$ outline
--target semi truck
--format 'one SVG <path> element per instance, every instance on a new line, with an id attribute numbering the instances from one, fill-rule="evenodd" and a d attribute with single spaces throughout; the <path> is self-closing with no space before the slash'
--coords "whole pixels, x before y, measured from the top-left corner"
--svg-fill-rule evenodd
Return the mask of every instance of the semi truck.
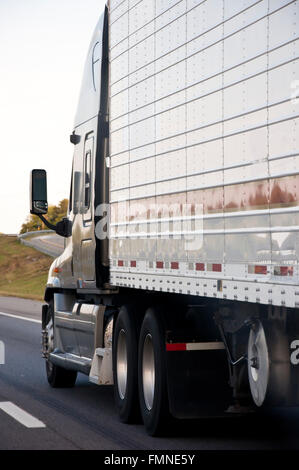
<path id="1" fill-rule="evenodd" d="M 70 139 L 74 149 L 68 216 L 54 227 L 44 218 L 48 208 L 46 171 L 38 169 L 31 171 L 31 212 L 40 216 L 48 226 L 65 238 L 65 249 L 50 267 L 42 313 L 42 347 L 48 381 L 52 387 L 73 387 L 79 372 L 88 375 L 90 381 L 98 385 L 113 385 L 116 407 L 120 420 L 127 423 L 142 420 L 149 435 L 164 432 L 171 420 L 223 415 L 224 411 L 242 413 L 281 406 L 297 406 L 299 402 L 299 264 L 299 1 L 285 0 L 109 0 L 98 22 L 88 51 L 74 127 Z"/>

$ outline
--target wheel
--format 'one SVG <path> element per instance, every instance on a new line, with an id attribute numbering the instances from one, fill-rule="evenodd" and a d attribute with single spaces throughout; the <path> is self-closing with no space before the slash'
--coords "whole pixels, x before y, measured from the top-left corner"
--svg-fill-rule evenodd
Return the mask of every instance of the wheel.
<path id="1" fill-rule="evenodd" d="M 136 422 L 140 415 L 138 400 L 137 360 L 139 325 L 139 321 L 134 309 L 129 306 L 122 306 L 118 315 L 114 329 L 113 346 L 112 350 L 113 354 L 114 397 L 120 420 L 125 423 Z"/>
<path id="2" fill-rule="evenodd" d="M 258 407 L 265 406 L 278 406 L 286 404 L 289 398 L 290 376 L 290 363 L 288 338 L 282 327 L 281 322 L 271 321 L 257 321 L 252 327 L 249 335 L 248 346 L 248 374 L 251 393 L 254 402 Z"/>
<path id="3" fill-rule="evenodd" d="M 76 381 L 77 375 L 77 371 L 68 370 L 53 364 L 50 360 L 48 356 L 46 359 L 46 371 L 48 383 L 54 388 L 69 388 L 74 386 Z M 48 309 L 48 313 L 47 317 L 48 321 L 46 328 L 48 338 L 47 355 L 51 353 L 54 349 L 54 326 L 53 322 L 54 314 L 54 308 L 53 301 L 50 301 Z"/>
<path id="4" fill-rule="evenodd" d="M 141 329 L 139 342 L 138 363 L 138 372 L 139 394 L 140 407 L 143 420 L 147 433 L 152 436 L 162 434 L 165 430 L 167 424 L 170 418 L 169 410 L 167 386 L 166 371 L 166 352 L 164 328 L 160 318 L 159 311 L 150 308 L 146 313 Z"/>

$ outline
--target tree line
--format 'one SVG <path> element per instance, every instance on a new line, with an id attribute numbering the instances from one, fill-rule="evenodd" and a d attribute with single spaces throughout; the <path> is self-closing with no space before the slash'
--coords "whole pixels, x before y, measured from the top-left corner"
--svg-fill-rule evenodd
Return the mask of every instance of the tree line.
<path id="1" fill-rule="evenodd" d="M 48 212 L 45 218 L 51 223 L 55 225 L 64 217 L 66 217 L 67 213 L 68 205 L 68 199 L 63 199 L 57 205 L 53 205 L 49 206 Z M 21 234 L 32 231 L 43 230 L 48 229 L 38 216 L 32 214 L 27 217 L 27 220 L 23 224 L 21 228 L 20 233 Z"/>

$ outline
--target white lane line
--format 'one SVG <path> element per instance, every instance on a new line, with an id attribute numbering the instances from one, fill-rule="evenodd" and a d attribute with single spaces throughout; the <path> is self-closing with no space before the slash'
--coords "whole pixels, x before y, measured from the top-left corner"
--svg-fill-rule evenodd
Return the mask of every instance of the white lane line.
<path id="1" fill-rule="evenodd" d="M 41 421 L 37 419 L 22 409 L 11 402 L 0 402 L 0 409 L 1 409 L 10 416 L 23 425 L 28 428 L 46 428 L 45 424 Z"/>
<path id="2" fill-rule="evenodd" d="M 0 312 L 0 315 L 8 317 L 15 318 L 27 321 L 36 323 L 41 324 L 41 320 L 39 320 L 22 316 L 13 314 L 6 313 L 4 312 Z"/>

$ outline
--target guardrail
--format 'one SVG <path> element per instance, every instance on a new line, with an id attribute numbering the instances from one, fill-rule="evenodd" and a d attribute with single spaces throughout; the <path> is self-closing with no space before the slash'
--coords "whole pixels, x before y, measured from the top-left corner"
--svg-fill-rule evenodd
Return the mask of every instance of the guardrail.
<path id="1" fill-rule="evenodd" d="M 38 237 L 49 234 L 54 234 L 55 232 L 51 230 L 41 230 L 39 231 L 27 232 L 24 234 L 19 234 L 18 237 L 20 243 L 24 245 L 39 251 L 53 258 L 56 258 L 61 253 L 55 252 L 46 246 L 38 246 L 34 243 L 33 239 Z M 31 236 L 32 238 L 30 241 L 25 239 Z M 36 235 L 36 237 L 33 236 Z"/>
<path id="2" fill-rule="evenodd" d="M 19 234 L 16 236 L 20 239 L 25 239 L 30 236 L 36 235 L 37 236 L 44 234 L 52 233 L 56 233 L 52 230 L 40 230 L 38 231 L 33 231 L 27 232 L 23 234 Z"/>

